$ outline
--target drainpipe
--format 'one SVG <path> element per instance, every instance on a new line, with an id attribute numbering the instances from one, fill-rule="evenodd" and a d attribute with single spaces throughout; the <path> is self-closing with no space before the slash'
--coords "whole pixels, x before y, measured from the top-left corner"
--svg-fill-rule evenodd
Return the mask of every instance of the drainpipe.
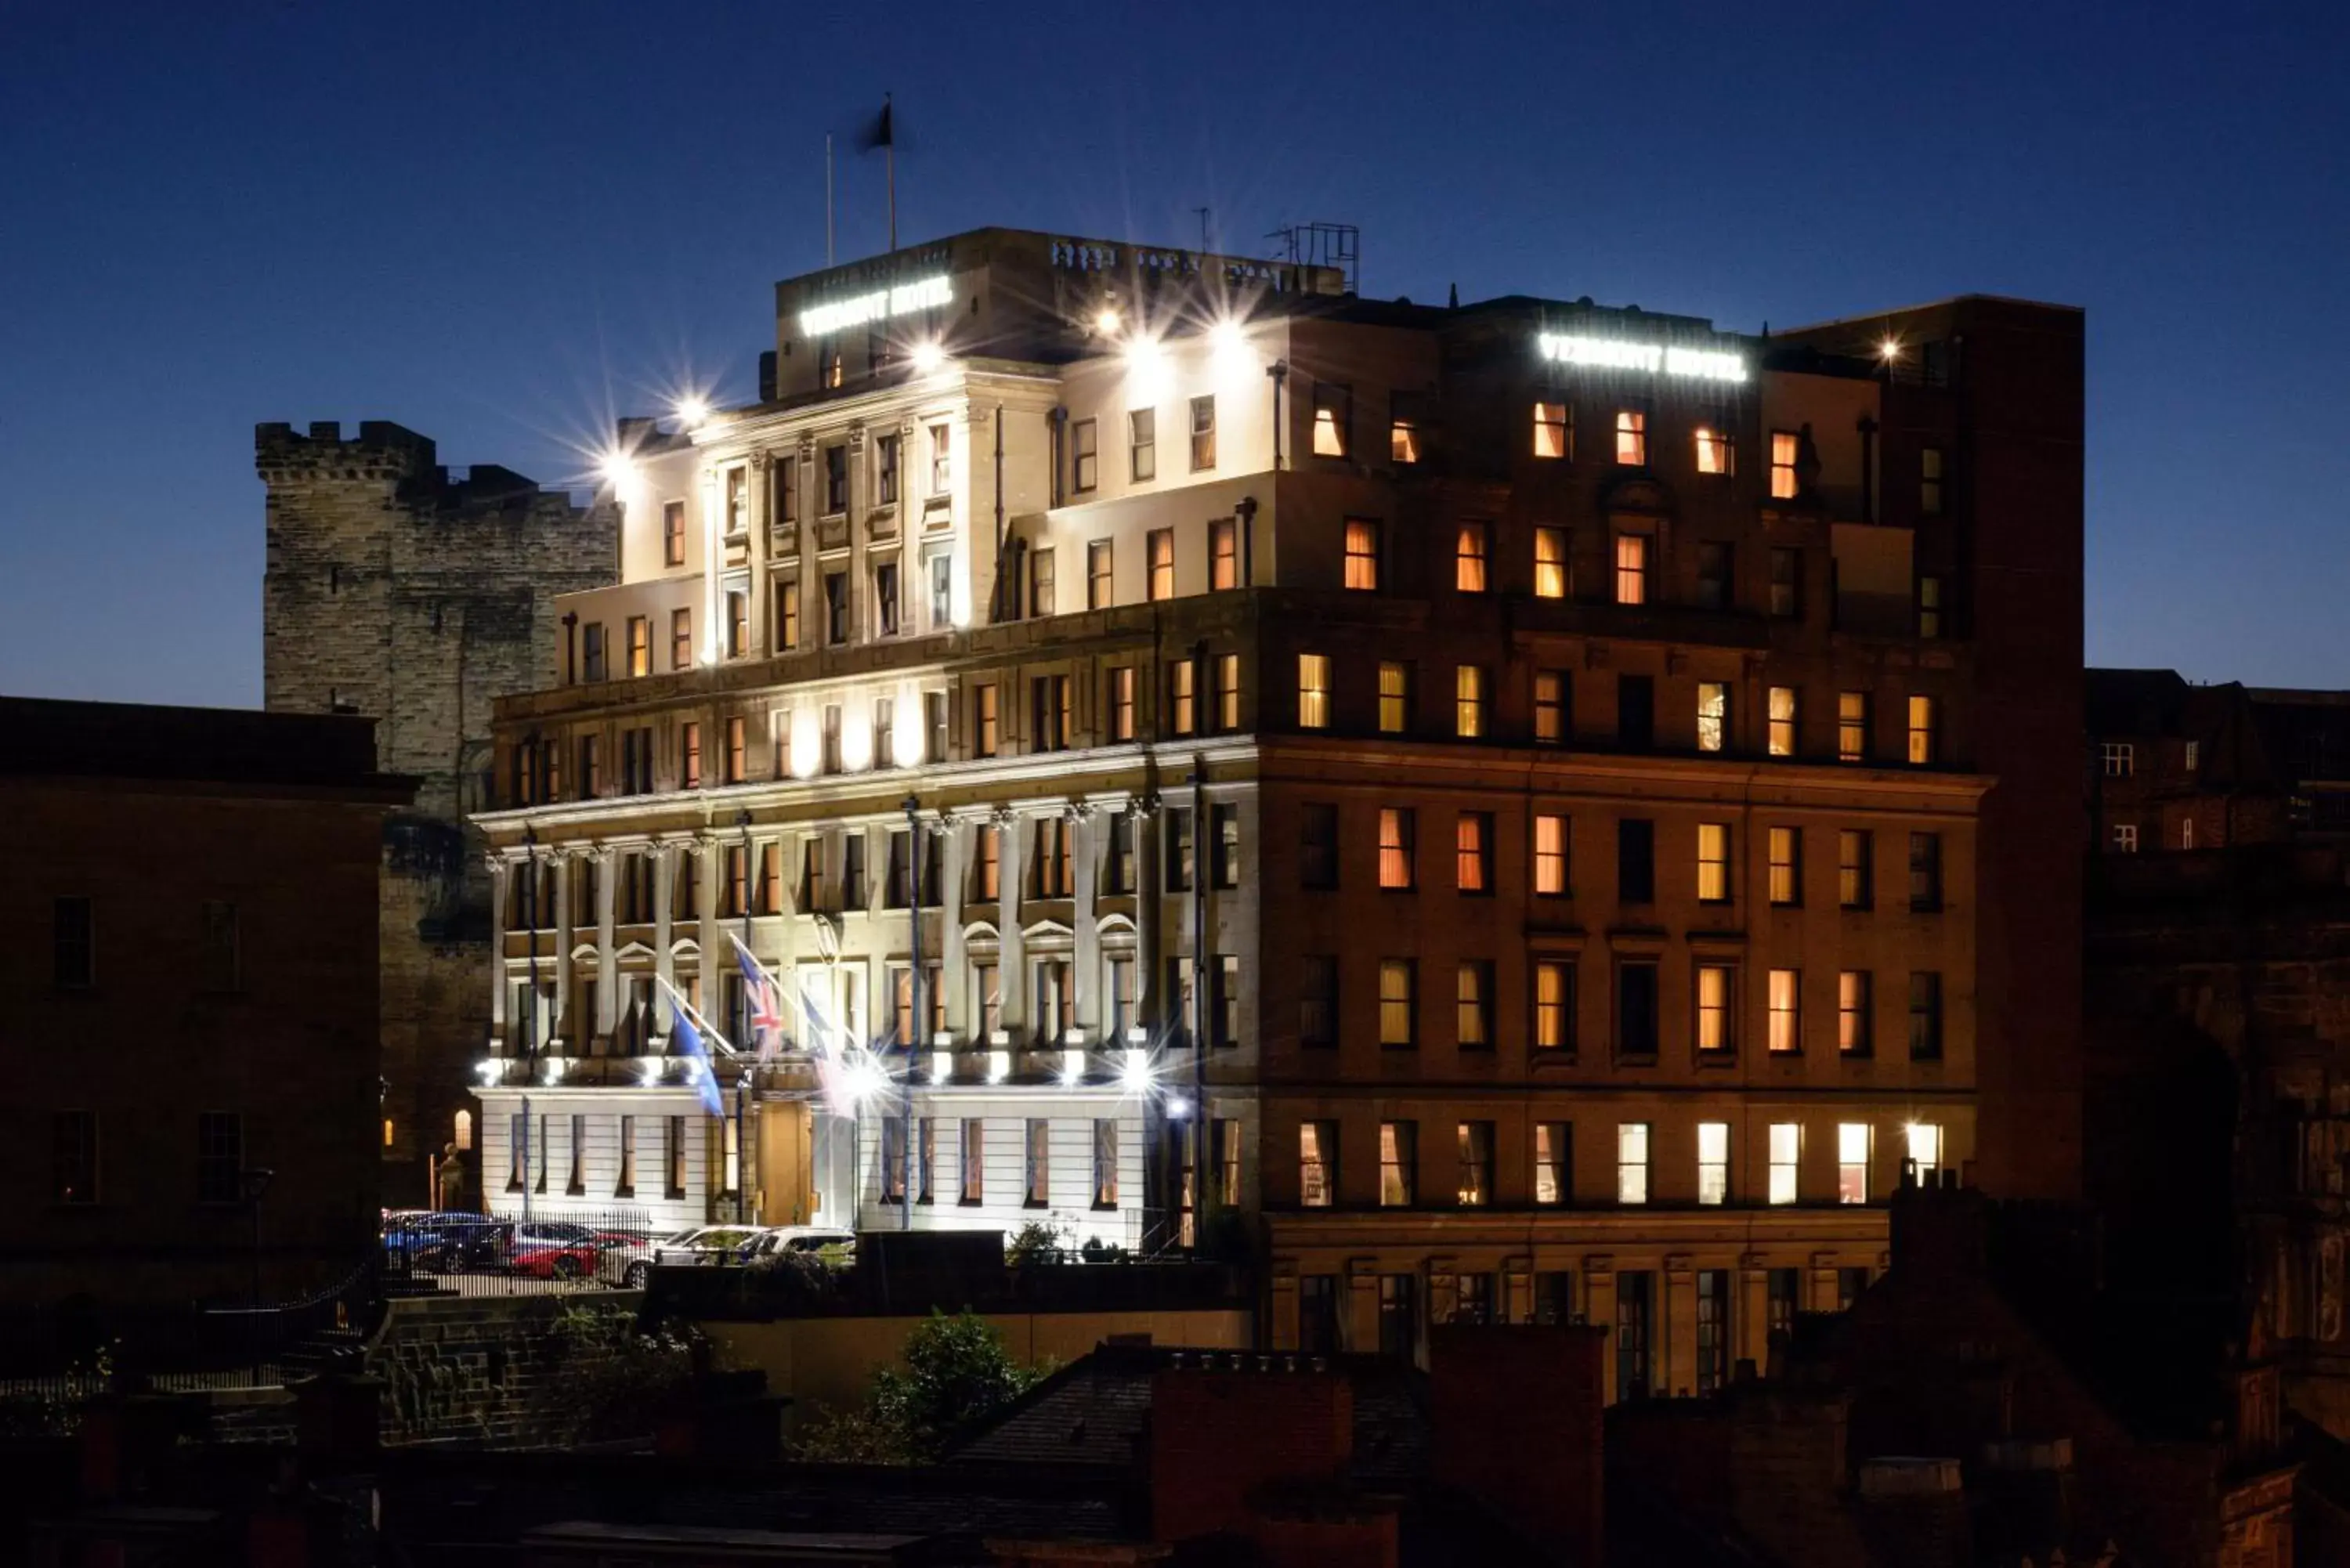
<path id="1" fill-rule="evenodd" d="M 1047 412 L 1051 464 L 1050 495 L 1052 507 L 1057 509 L 1064 504 L 1063 466 L 1065 449 L 1065 433 L 1068 420 L 1068 411 L 1066 407 L 1057 406 Z"/>
<path id="2" fill-rule="evenodd" d="M 565 634 L 565 685 L 577 684 L 576 661 L 576 628 L 579 618 L 577 612 L 567 612 L 561 618 Z"/>
<path id="3" fill-rule="evenodd" d="M 908 1055 L 903 1103 L 904 1128 L 901 1153 L 904 1168 L 902 1179 L 901 1230 L 910 1231 L 914 1196 L 916 1119 L 914 1116 L 912 1085 L 919 1044 L 925 1031 L 924 965 L 921 940 L 922 915 L 921 890 L 921 830 L 917 796 L 910 793 L 901 803 L 910 827 L 909 857 L 910 976 L 910 984 L 913 1015 L 910 1037 L 903 1043 Z"/>
<path id="4" fill-rule="evenodd" d="M 1284 468 L 1283 445 L 1283 391 L 1289 368 L 1285 359 L 1281 359 L 1267 368 L 1266 373 L 1274 383 L 1273 406 L 1274 469 L 1277 472 Z"/>
<path id="5" fill-rule="evenodd" d="M 1253 587 L 1253 522 L 1260 504 L 1252 495 L 1242 497 L 1235 506 L 1240 526 L 1241 567 L 1240 581 L 1243 588 Z"/>

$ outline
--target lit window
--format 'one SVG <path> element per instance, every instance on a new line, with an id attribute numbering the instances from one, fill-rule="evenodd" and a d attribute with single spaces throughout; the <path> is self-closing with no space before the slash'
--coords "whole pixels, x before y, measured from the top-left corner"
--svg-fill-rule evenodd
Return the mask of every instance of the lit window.
<path id="1" fill-rule="evenodd" d="M 1726 902 L 1730 896 L 1730 826 L 1719 823 L 1700 823 L 1698 827 L 1698 864 L 1697 894 L 1700 902 Z"/>
<path id="2" fill-rule="evenodd" d="M 1214 665 L 1216 719 L 1217 728 L 1225 733 L 1236 731 L 1240 726 L 1240 662 L 1238 654 L 1218 655 Z"/>
<path id="3" fill-rule="evenodd" d="M 1397 392 L 1391 395 L 1390 443 L 1391 461 L 1399 465 L 1417 463 L 1420 459 L 1420 420 L 1418 399 L 1414 394 Z"/>
<path id="4" fill-rule="evenodd" d="M 1490 815 L 1482 813 L 1461 813 L 1456 826 L 1456 888 L 1461 893 L 1479 894 L 1491 892 L 1490 857 L 1492 820 Z"/>
<path id="5" fill-rule="evenodd" d="M 1313 450 L 1316 456 L 1344 458 L 1349 455 L 1351 441 L 1351 389 L 1348 385 L 1316 381 L 1313 389 Z"/>
<path id="6" fill-rule="evenodd" d="M 1800 444 L 1797 432 L 1779 431 L 1772 432 L 1771 442 L 1770 492 L 1771 498 L 1784 500 L 1795 498 L 1798 491 L 1796 468 Z"/>
<path id="7" fill-rule="evenodd" d="M 1647 583 L 1648 566 L 1648 539 L 1643 535 L 1626 534 L 1617 535 L 1615 543 L 1615 602 L 1624 605 L 1639 605 L 1647 602 Z"/>
<path id="8" fill-rule="evenodd" d="M 1539 1205 L 1559 1205 L 1567 1201 L 1571 1192 L 1570 1125 L 1563 1122 L 1539 1122 L 1534 1127 L 1534 1202 Z"/>
<path id="9" fill-rule="evenodd" d="M 1731 432 L 1715 427 L 1699 426 L 1694 433 L 1697 469 L 1700 474 L 1727 475 L 1733 472 L 1733 438 Z"/>
<path id="10" fill-rule="evenodd" d="M 1771 687 L 1768 691 L 1768 725 L 1767 744 L 1768 753 L 1774 757 L 1791 757 L 1795 754 L 1797 732 L 1797 690 L 1791 687 Z"/>
<path id="11" fill-rule="evenodd" d="M 1564 670 L 1536 670 L 1534 679 L 1534 739 L 1538 743 L 1553 745 L 1563 744 L 1566 739 L 1568 694 L 1567 676 Z"/>
<path id="12" fill-rule="evenodd" d="M 1490 1121 L 1464 1121 L 1458 1124 L 1459 1175 L 1456 1200 L 1460 1207 L 1481 1207 L 1492 1202 L 1493 1180 L 1493 1123 Z"/>
<path id="13" fill-rule="evenodd" d="M 729 587 L 723 595 L 726 618 L 726 654 L 729 659 L 744 657 L 750 652 L 750 597 L 747 587 Z M 835 639 L 845 640 L 845 631 Z"/>
<path id="14" fill-rule="evenodd" d="M 1568 820 L 1565 815 L 1542 814 L 1534 818 L 1534 891 L 1540 896 L 1565 896 L 1568 891 L 1569 854 Z"/>
<path id="15" fill-rule="evenodd" d="M 997 685 L 991 682 L 975 687 L 974 708 L 975 726 L 973 751 L 975 755 L 983 758 L 995 756 L 998 748 L 1000 719 Z"/>
<path id="16" fill-rule="evenodd" d="M 1575 1048 L 1575 971 L 1570 961 L 1545 959 L 1536 962 L 1534 972 L 1534 1044 L 1537 1050 L 1566 1052 Z"/>
<path id="17" fill-rule="evenodd" d="M 1569 579 L 1568 538 L 1565 529 L 1550 526 L 1537 526 L 1534 532 L 1534 594 L 1539 598 L 1564 598 L 1567 596 Z"/>
<path id="18" fill-rule="evenodd" d="M 1768 892 L 1770 905 L 1784 907 L 1801 904 L 1801 829 L 1788 826 L 1771 826 L 1768 831 Z"/>
<path id="19" fill-rule="evenodd" d="M 671 611 L 671 666 L 674 670 L 690 668 L 693 661 L 691 629 L 691 612 L 690 607 L 681 607 Z"/>
<path id="20" fill-rule="evenodd" d="M 1485 733 L 1484 716 L 1484 670 L 1477 665 L 1461 665 L 1456 668 L 1456 735 L 1461 738 L 1480 738 Z"/>
<path id="21" fill-rule="evenodd" d="M 1698 1124 L 1698 1202 L 1704 1206 L 1718 1206 L 1726 1202 L 1729 1191 L 1730 1162 L 1730 1126 L 1726 1123 L 1708 1122 Z"/>
<path id="22" fill-rule="evenodd" d="M 1534 405 L 1533 426 L 1533 452 L 1535 458 L 1564 460 L 1572 458 L 1573 427 L 1570 407 L 1563 401 L 1538 401 Z"/>
<path id="23" fill-rule="evenodd" d="M 951 486 L 951 426 L 943 422 L 930 425 L 928 431 L 931 459 L 931 493 L 935 495 L 947 493 Z"/>
<path id="24" fill-rule="evenodd" d="M 1867 692 L 1848 691 L 1838 693 L 1838 757 L 1841 762 L 1855 763 L 1866 761 L 1867 753 L 1869 720 Z"/>
<path id="25" fill-rule="evenodd" d="M 2199 741 L 2189 740 L 2184 744 L 2184 754 L 2183 764 L 2186 771 L 2194 772 L 2198 770 L 2199 765 Z"/>
<path id="26" fill-rule="evenodd" d="M 1800 971 L 1775 968 L 1768 972 L 1767 991 L 1768 1009 L 1768 1050 L 1774 1054 L 1794 1054 L 1801 1050 Z"/>
<path id="27" fill-rule="evenodd" d="M 1464 1049 L 1485 1049 L 1492 1044 L 1492 964 L 1482 961 L 1466 961 L 1458 965 L 1456 986 L 1456 1044 Z"/>
<path id="28" fill-rule="evenodd" d="M 1937 758 L 1937 701 L 1930 696 L 1912 695 L 1908 700 L 1908 761 L 1912 765 L 1932 765 Z"/>
<path id="29" fill-rule="evenodd" d="M 1864 971 L 1842 971 L 1838 977 L 1838 1049 L 1846 1055 L 1863 1056 L 1870 1054 L 1872 1045 L 1870 972 Z"/>
<path id="30" fill-rule="evenodd" d="M 1415 813 L 1409 808 L 1383 808 L 1379 815 L 1379 888 L 1388 890 L 1411 890 L 1415 885 L 1414 869 Z"/>
<path id="31" fill-rule="evenodd" d="M 1304 1207 L 1327 1208 L 1334 1202 L 1336 1182 L 1336 1124 L 1326 1121 L 1307 1121 L 1300 1125 L 1300 1200 Z"/>
<path id="32" fill-rule="evenodd" d="M 1240 586 L 1236 519 L 1224 518 L 1211 521 L 1209 525 L 1209 584 L 1211 591 L 1228 590 Z"/>
<path id="33" fill-rule="evenodd" d="M 1790 1205 L 1799 1201 L 1800 1142 L 1800 1124 L 1770 1124 L 1768 1130 L 1769 1184 L 1768 1202 L 1773 1205 Z"/>
<path id="34" fill-rule="evenodd" d="M 1402 733 L 1408 729 L 1411 691 L 1411 673 L 1409 665 L 1398 661 L 1382 661 L 1379 667 L 1379 728 L 1382 733 Z"/>
<path id="35" fill-rule="evenodd" d="M 1088 542 L 1087 552 L 1087 609 L 1100 609 L 1113 607 L 1115 602 L 1113 543 L 1107 539 Z"/>
<path id="36" fill-rule="evenodd" d="M 1868 830 L 1839 830 L 1839 904 L 1848 909 L 1868 909 L 1873 901 L 1873 834 Z"/>
<path id="37" fill-rule="evenodd" d="M 632 678 L 640 678 L 650 675 L 651 669 L 650 617 L 629 617 L 626 625 L 629 675 Z"/>
<path id="38" fill-rule="evenodd" d="M 1089 493 L 1097 488 L 1098 481 L 1098 436 L 1097 421 L 1091 418 L 1076 421 L 1071 425 L 1072 487 L 1076 493 Z"/>
<path id="39" fill-rule="evenodd" d="M 1211 395 L 1192 398 L 1190 401 L 1191 466 L 1194 472 L 1212 469 L 1217 462 L 1215 400 Z"/>
<path id="40" fill-rule="evenodd" d="M 1377 591 L 1379 587 L 1380 549 L 1379 526 L 1374 520 L 1348 519 L 1345 525 L 1344 586 L 1348 589 L 1361 591 Z"/>
<path id="41" fill-rule="evenodd" d="M 1482 594 L 1487 590 L 1487 566 L 1488 530 L 1483 523 L 1464 523 L 1459 528 L 1456 538 L 1456 590 L 1462 593 Z"/>
<path id="42" fill-rule="evenodd" d="M 1616 463 L 1627 466 L 1645 466 L 1647 460 L 1647 414 L 1642 410 L 1622 410 L 1616 414 Z"/>
<path id="43" fill-rule="evenodd" d="M 1724 682 L 1700 681 L 1698 686 L 1697 723 L 1697 746 L 1700 753 L 1720 753 L 1725 749 L 1729 728 L 1729 686 Z"/>
<path id="44" fill-rule="evenodd" d="M 1175 565 L 1174 536 L 1172 528 L 1151 530 L 1147 536 L 1149 568 L 1147 597 L 1153 601 L 1170 599 L 1175 596 Z"/>
<path id="45" fill-rule="evenodd" d="M 1918 619 L 1918 636 L 1922 639 L 1939 639 L 1943 634 L 1943 581 L 1939 576 L 1921 576 L 1918 581 L 1917 614 Z"/>
<path id="46" fill-rule="evenodd" d="M 1172 732 L 1178 735 L 1191 735 L 1198 730 L 1196 681 L 1197 665 L 1191 659 L 1180 659 L 1169 665 L 1170 685 L 1170 717 Z"/>
<path id="47" fill-rule="evenodd" d="M 2114 778 L 2128 778 L 2134 775 L 2134 744 L 2126 742 L 2106 742 L 2101 744 L 2102 766 L 2104 776 Z"/>
<path id="48" fill-rule="evenodd" d="M 1942 1129 L 1939 1124 L 1911 1123 L 1905 1129 L 1908 1161 L 1913 1166 L 1918 1186 L 1929 1185 L 1944 1163 Z"/>
<path id="49" fill-rule="evenodd" d="M 1298 723 L 1304 729 L 1325 729 L 1329 723 L 1330 686 L 1331 671 L 1329 655 L 1301 653 L 1298 657 Z"/>
<path id="50" fill-rule="evenodd" d="M 1868 1201 L 1868 1169 L 1870 1129 L 1867 1124 L 1842 1123 L 1837 1127 L 1838 1202 L 1846 1204 L 1863 1204 Z"/>
<path id="51" fill-rule="evenodd" d="M 1722 1054 L 1734 1050 L 1734 975 L 1731 965 L 1704 962 L 1696 969 L 1696 1049 L 1702 1054 Z"/>
<path id="52" fill-rule="evenodd" d="M 1641 1123 L 1625 1123 L 1618 1126 L 1617 1170 L 1617 1202 L 1627 1205 L 1645 1204 L 1648 1199 L 1649 1125 Z"/>
<path id="53" fill-rule="evenodd" d="M 746 533 L 748 512 L 747 499 L 748 475 L 745 467 L 730 467 L 725 472 L 723 483 L 724 521 L 725 534 L 731 538 Z"/>
<path id="54" fill-rule="evenodd" d="M 682 500 L 664 503 L 663 513 L 664 563 L 668 567 L 685 565 L 686 546 L 685 504 Z"/>
<path id="55" fill-rule="evenodd" d="M 1409 1208 L 1416 1199 L 1417 1123 L 1388 1121 L 1380 1123 L 1380 1205 L 1388 1208 Z"/>
<path id="56" fill-rule="evenodd" d="M 2180 850 L 2192 850 L 2195 846 L 2195 824 L 2192 817 L 2183 817 L 2180 821 Z"/>
<path id="57" fill-rule="evenodd" d="M 1416 1021 L 1416 965 L 1413 960 L 1391 958 L 1379 961 L 1379 1040 L 1382 1046 L 1410 1046 L 1415 1043 Z"/>
<path id="58" fill-rule="evenodd" d="M 1919 507 L 1921 514 L 1930 517 L 1941 515 L 1944 510 L 1945 491 L 1944 453 L 1940 448 L 1928 447 L 1920 451 L 1920 481 Z"/>
<path id="59" fill-rule="evenodd" d="M 1130 478 L 1137 483 L 1154 481 L 1156 469 L 1155 410 L 1143 409 L 1129 411 Z"/>

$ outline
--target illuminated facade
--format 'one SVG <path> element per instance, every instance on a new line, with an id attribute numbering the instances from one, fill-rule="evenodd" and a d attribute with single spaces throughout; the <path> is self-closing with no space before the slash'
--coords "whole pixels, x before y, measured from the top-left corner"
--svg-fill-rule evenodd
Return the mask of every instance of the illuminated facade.
<path id="1" fill-rule="evenodd" d="M 1610 1389 L 1710 1387 L 1794 1309 L 1834 1306 L 1881 1264 L 1885 1199 L 1905 1164 L 1974 1168 L 1994 1191 L 2059 1196 L 2077 1177 L 2077 945 L 2034 940 L 2033 920 L 2078 919 L 2079 329 L 2076 312 L 1976 298 L 1765 340 L 1683 317 L 1513 296 L 1448 310 L 1358 300 L 1322 270 L 989 230 L 780 285 L 771 397 L 681 430 L 624 422 L 608 481 L 624 514 L 620 586 L 563 599 L 568 639 L 547 690 L 498 707 L 501 810 L 488 814 L 505 965 L 482 1086 L 488 1184 L 611 1205 L 619 1116 L 631 1117 L 638 1202 L 656 1165 L 672 1213 L 836 1219 L 900 1224 L 910 1143 L 914 1225 L 1010 1227 L 1030 1218 L 1124 1246 L 1245 1246 L 1264 1261 L 1269 1344 L 1412 1347 L 1430 1320 L 1581 1315 L 1616 1329 Z M 670 1048 L 665 980 L 734 1033 L 734 936 L 784 979 L 794 1051 L 764 1068 L 720 1063 L 729 1116 L 708 1121 Z M 806 1051 L 830 1036 L 913 1049 L 911 1084 L 869 1098 L 858 1123 L 815 1112 Z M 534 1135 L 552 1172 L 524 1169 L 504 1150 L 529 1076 Z M 2070 855 L 2006 825 L 2053 806 Z"/>

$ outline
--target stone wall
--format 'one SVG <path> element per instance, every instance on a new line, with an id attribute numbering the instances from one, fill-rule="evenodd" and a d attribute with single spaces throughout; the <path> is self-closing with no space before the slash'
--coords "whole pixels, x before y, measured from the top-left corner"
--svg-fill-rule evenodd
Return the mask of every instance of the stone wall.
<path id="1" fill-rule="evenodd" d="M 635 1338 L 639 1293 L 600 1293 L 588 1296 L 556 1293 L 506 1297 L 402 1299 L 388 1303 L 387 1315 L 367 1352 L 367 1371 L 383 1382 L 380 1439 L 386 1446 L 457 1440 L 505 1448 L 562 1446 L 578 1439 L 591 1389 L 625 1353 L 622 1342 Z"/>
<path id="2" fill-rule="evenodd" d="M 419 779 L 415 808 L 388 824 L 381 888 L 382 974 L 380 1013 L 386 1088 L 385 1202 L 402 1207 L 429 1200 L 428 1158 L 449 1142 L 487 1031 L 490 1003 L 489 879 L 463 818 L 491 804 L 490 722 L 494 700 L 543 686 L 562 637 L 553 596 L 611 583 L 617 576 L 618 513 L 580 506 L 507 470 L 479 464 L 460 480 L 437 464 L 433 441 L 393 423 L 366 421 L 352 440 L 334 422 L 256 427 L 256 466 L 267 488 L 264 677 L 265 707 L 292 711 L 350 711 L 376 717 L 379 766 Z M 469 1173 L 468 1203 L 479 1195 L 477 1173 Z"/>

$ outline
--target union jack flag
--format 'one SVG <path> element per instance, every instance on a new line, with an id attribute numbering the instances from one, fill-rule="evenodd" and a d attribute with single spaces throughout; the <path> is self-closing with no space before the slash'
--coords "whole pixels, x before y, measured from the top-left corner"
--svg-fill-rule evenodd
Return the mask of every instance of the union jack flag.
<path id="1" fill-rule="evenodd" d="M 784 1029 L 775 983 L 739 939 L 729 934 L 736 948 L 744 982 L 749 1033 L 759 1061 L 772 1060 L 781 1049 Z"/>

